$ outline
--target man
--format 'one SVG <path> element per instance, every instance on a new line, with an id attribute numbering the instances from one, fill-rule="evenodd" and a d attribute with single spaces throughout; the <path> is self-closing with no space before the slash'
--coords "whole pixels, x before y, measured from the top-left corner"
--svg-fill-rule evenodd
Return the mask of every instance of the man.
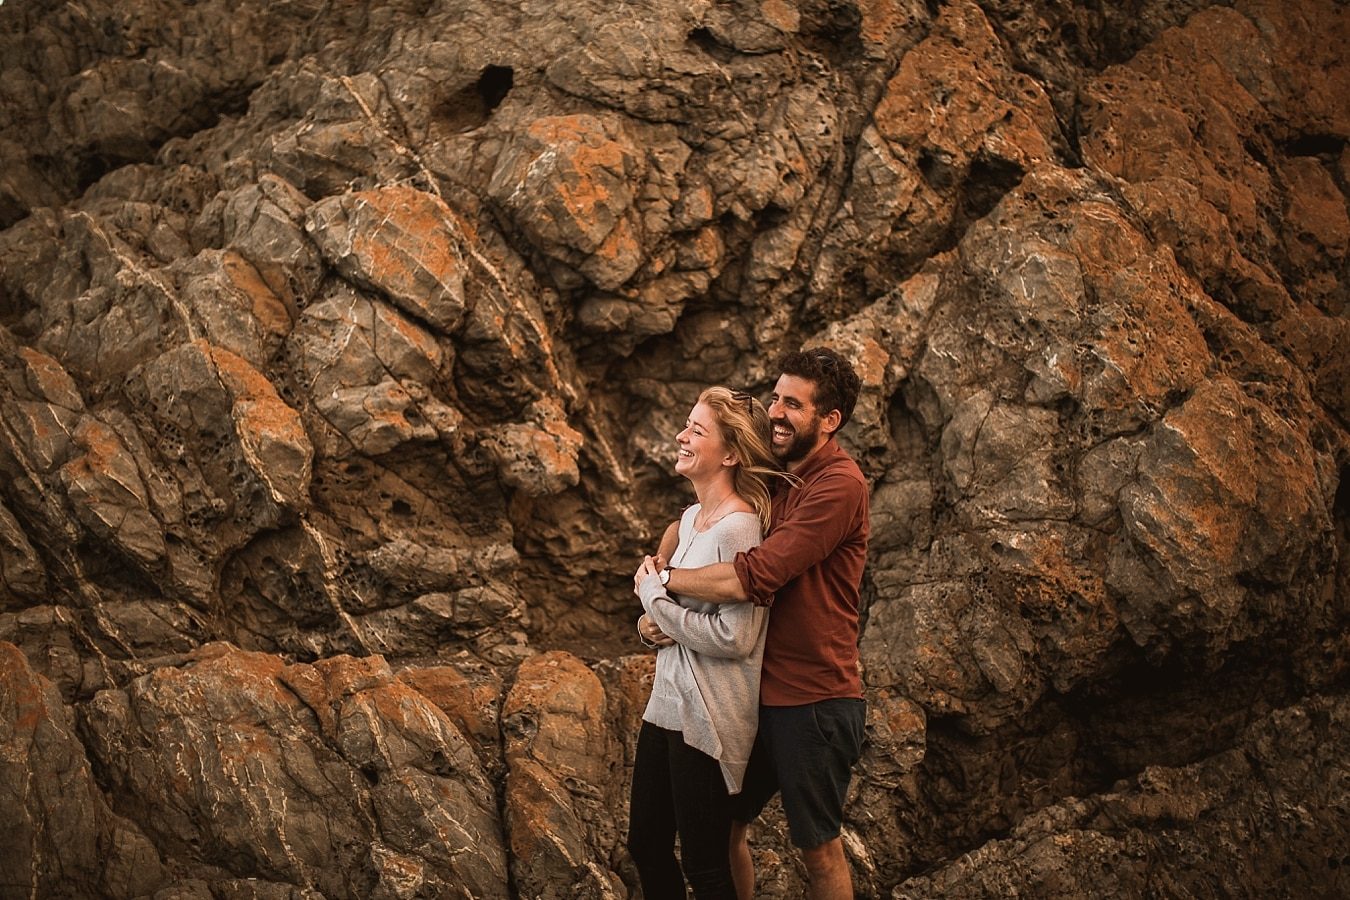
<path id="1" fill-rule="evenodd" d="M 769 405 L 772 451 L 797 481 L 781 486 L 774 497 L 770 531 L 761 544 L 730 561 L 695 569 L 662 568 L 666 561 L 647 557 L 638 572 L 660 577 L 671 592 L 713 602 L 749 602 L 772 607 L 763 661 L 759 731 L 742 792 L 733 798 L 737 821 L 733 827 L 731 854 L 738 895 L 743 900 L 753 896 L 754 870 L 746 839 L 747 828 L 775 793 L 780 792 L 793 843 L 799 848 L 810 877 L 810 895 L 817 900 L 853 898 L 851 879 L 840 836 L 844 804 L 853 765 L 860 755 L 865 716 L 858 657 L 860 588 L 869 532 L 868 487 L 860 469 L 835 438 L 852 414 L 861 382 L 849 363 L 831 349 L 816 348 L 785 355 Z M 644 618 L 639 627 L 647 640 L 661 639 L 660 630 Z"/>

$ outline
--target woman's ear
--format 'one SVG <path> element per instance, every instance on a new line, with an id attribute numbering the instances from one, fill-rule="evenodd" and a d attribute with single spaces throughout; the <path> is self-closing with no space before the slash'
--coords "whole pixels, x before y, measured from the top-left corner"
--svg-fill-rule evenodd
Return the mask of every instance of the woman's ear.
<path id="1" fill-rule="evenodd" d="M 722 460 L 722 466 L 732 467 L 740 465 L 739 454 L 734 450 L 729 450 Z"/>

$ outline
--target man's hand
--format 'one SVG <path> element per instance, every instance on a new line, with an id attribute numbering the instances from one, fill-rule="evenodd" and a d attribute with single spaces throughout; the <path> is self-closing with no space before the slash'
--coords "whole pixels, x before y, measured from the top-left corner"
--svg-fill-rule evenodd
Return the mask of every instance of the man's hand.
<path id="1" fill-rule="evenodd" d="M 640 636 L 646 644 L 658 647 L 666 647 L 676 642 L 663 633 L 645 612 L 638 621 L 638 631 Z"/>

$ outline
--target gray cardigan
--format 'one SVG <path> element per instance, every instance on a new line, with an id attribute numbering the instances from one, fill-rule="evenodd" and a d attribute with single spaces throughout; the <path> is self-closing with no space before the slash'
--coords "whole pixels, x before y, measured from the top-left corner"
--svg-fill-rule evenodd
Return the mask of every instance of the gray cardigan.
<path id="1" fill-rule="evenodd" d="M 656 576 L 648 576 L 638 585 L 643 608 L 664 633 L 678 642 L 658 651 L 655 680 L 643 719 L 659 727 L 683 733 L 685 743 L 717 759 L 730 794 L 739 793 L 758 723 L 760 671 L 766 634 L 768 609 L 748 603 L 713 604 L 668 594 Z M 677 567 L 697 567 L 733 559 L 736 553 L 758 545 L 762 535 L 757 514 L 746 512 L 729 513 L 703 533 L 695 532 L 693 523 L 700 506 L 696 504 L 686 510 L 680 522 L 679 543 L 670 563 Z"/>

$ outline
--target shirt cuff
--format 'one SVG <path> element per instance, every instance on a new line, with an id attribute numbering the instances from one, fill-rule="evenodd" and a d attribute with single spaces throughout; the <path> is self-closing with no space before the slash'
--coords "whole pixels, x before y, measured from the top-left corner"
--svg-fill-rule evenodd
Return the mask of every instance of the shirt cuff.
<path id="1" fill-rule="evenodd" d="M 638 587 L 638 595 L 645 610 L 650 614 L 653 603 L 658 599 L 664 598 L 669 599 L 666 587 L 662 585 L 658 575 L 653 574 L 643 578 Z"/>
<path id="2" fill-rule="evenodd" d="M 660 649 L 658 644 L 649 640 L 643 635 L 639 624 L 637 630 L 639 639 L 643 646 L 649 649 Z"/>
<path id="3" fill-rule="evenodd" d="M 742 589 L 751 603 L 755 606 L 768 608 L 773 605 L 775 594 L 771 592 L 766 594 L 757 593 L 754 589 L 754 580 L 749 567 L 749 558 L 746 551 L 737 553 L 733 560 L 733 565 L 736 576 L 740 582 Z"/>

